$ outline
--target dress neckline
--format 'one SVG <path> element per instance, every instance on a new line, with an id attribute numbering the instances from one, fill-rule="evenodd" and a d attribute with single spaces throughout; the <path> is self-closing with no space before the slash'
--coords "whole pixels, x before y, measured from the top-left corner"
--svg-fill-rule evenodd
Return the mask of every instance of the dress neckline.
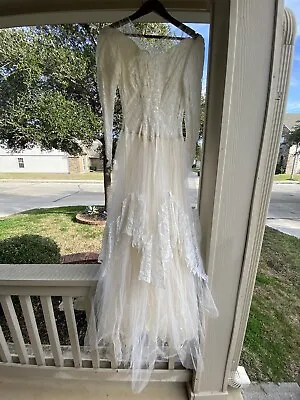
<path id="1" fill-rule="evenodd" d="M 182 44 L 191 43 L 197 43 L 200 39 L 204 46 L 204 40 L 202 36 L 199 34 L 199 36 L 195 38 L 186 37 L 178 43 L 177 43 L 166 50 L 155 53 L 152 54 L 149 50 L 145 49 L 143 49 L 138 45 L 136 41 L 131 38 L 118 29 L 116 28 L 111 28 L 110 26 L 106 26 L 102 28 L 102 29 L 113 32 L 115 32 L 126 39 L 127 40 L 133 43 L 139 51 L 148 53 L 149 54 L 154 56 L 159 55 L 164 55 L 176 50 L 182 47 L 184 45 Z"/>

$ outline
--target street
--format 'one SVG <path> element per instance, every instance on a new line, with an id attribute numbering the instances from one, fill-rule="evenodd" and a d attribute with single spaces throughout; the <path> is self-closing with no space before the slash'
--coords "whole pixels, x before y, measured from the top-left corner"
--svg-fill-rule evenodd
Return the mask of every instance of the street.
<path id="1" fill-rule="evenodd" d="M 272 194 L 268 214 L 267 225 L 286 233 L 296 236 L 300 239 L 300 184 L 294 184 L 287 183 L 283 184 L 273 184 Z"/>
<path id="2" fill-rule="evenodd" d="M 30 209 L 35 208 L 45 208 L 75 205 L 85 205 L 102 204 L 104 200 L 103 182 L 95 183 L 90 183 L 85 181 L 69 182 L 65 181 L 61 182 L 42 182 L 38 181 L 34 182 L 16 181 L 4 181 L 0 182 L 0 217 L 3 217 Z"/>
<path id="3" fill-rule="evenodd" d="M 104 200 L 104 193 L 103 182 L 71 181 L 58 182 L 22 181 L 0 181 L 0 217 L 4 217 L 33 208 L 43 208 L 73 205 L 84 205 L 103 204 Z M 267 225 L 275 228 L 287 233 L 300 237 L 300 184 L 273 184 L 272 195 L 268 215 Z M 189 193 L 192 204 L 197 203 L 197 191 L 198 177 L 195 175 L 189 178 Z"/>

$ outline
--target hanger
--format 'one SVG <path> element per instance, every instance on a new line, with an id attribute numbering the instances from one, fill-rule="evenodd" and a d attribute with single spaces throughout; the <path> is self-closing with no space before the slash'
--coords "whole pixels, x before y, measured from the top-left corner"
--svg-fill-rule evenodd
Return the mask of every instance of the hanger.
<path id="1" fill-rule="evenodd" d="M 196 38 L 201 36 L 189 27 L 173 17 L 168 12 L 163 5 L 159 0 L 146 0 L 139 9 L 128 17 L 115 22 L 109 25 L 109 27 L 114 28 L 118 28 L 136 20 L 152 12 L 156 13 L 158 15 L 168 22 L 175 26 L 182 31 L 191 37 Z M 130 36 L 140 36 L 152 38 L 160 38 L 180 40 L 185 38 L 179 37 L 170 37 L 154 35 L 145 35 L 133 34 Z"/>

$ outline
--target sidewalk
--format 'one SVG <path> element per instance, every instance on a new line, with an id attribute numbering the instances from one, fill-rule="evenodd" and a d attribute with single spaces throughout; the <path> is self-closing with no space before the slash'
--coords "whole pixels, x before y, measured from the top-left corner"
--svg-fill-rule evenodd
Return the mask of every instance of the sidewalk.
<path id="1" fill-rule="evenodd" d="M 284 233 L 300 238 L 300 188 L 299 181 L 274 181 L 274 186 L 273 184 L 271 199 L 268 211 L 268 215 L 266 223 L 269 226 Z"/>
<path id="2" fill-rule="evenodd" d="M 273 183 L 276 184 L 300 184 L 300 183 L 299 179 L 298 181 L 296 180 L 288 180 L 278 181 L 274 180 Z"/>
<path id="3" fill-rule="evenodd" d="M 272 228 L 280 231 L 289 235 L 291 235 L 300 238 L 300 221 L 299 219 L 279 218 L 267 218 L 266 225 Z"/>
<path id="4" fill-rule="evenodd" d="M 243 396 L 244 400 L 300 400 L 300 386 L 296 383 L 282 383 L 278 384 L 274 383 L 263 383 L 259 384 L 257 383 L 253 383 L 243 390 Z"/>

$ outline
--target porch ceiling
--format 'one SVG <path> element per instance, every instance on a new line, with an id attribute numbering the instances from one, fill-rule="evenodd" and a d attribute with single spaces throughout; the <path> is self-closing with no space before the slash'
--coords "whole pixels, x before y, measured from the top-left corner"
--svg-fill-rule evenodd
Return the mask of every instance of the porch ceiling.
<path id="1" fill-rule="evenodd" d="M 45 0 L 42 2 L 38 0 L 0 0 L 0 9 L 1 15 L 9 15 L 19 13 L 30 13 L 47 12 L 64 11 L 87 10 L 94 9 L 129 10 L 136 9 L 142 5 L 142 0 L 97 0 L 61 0 L 63 1 L 55 0 L 53 1 L 49 0 Z M 209 1 L 205 0 L 165 0 L 163 3 L 165 7 L 171 10 L 208 10 L 208 5 Z"/>
<path id="2" fill-rule="evenodd" d="M 2 27 L 48 23 L 76 22 L 101 21 L 108 21 L 127 15 L 130 11 L 134 11 L 141 6 L 143 0 L 51 0 L 0 0 L 0 24 Z M 163 0 L 163 3 L 167 9 L 177 17 L 181 16 L 186 22 L 208 22 L 208 16 L 210 0 Z M 153 15 L 149 18 L 154 21 L 158 20 Z"/>

